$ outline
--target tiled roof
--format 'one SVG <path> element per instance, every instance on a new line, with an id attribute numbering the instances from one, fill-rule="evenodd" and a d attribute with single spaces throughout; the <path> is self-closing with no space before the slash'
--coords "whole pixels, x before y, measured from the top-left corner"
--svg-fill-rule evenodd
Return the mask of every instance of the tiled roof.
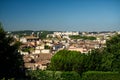
<path id="1" fill-rule="evenodd" d="M 29 39 L 39 39 L 37 37 L 31 36 L 27 36 L 24 38 Z"/>
<path id="2" fill-rule="evenodd" d="M 37 58 L 34 60 L 37 62 L 46 60 L 50 60 L 52 58 L 52 54 L 48 53 L 49 54 L 39 54 Z"/>

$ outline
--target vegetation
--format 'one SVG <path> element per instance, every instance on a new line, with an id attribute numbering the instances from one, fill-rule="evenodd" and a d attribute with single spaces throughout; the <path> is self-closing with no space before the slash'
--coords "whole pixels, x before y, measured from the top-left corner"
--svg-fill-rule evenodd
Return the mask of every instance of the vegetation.
<path id="1" fill-rule="evenodd" d="M 16 34 L 20 36 L 18 37 L 29 36 L 34 32 L 34 36 L 37 36 L 37 33 L 39 32 L 39 38 L 41 39 L 45 39 L 47 35 L 48 34 L 52 34 L 53 32 L 53 31 L 35 31 L 29 30 L 26 30 L 22 31 L 14 31 L 10 34 L 14 34 L 12 35 Z"/>
<path id="2" fill-rule="evenodd" d="M 82 78 L 82 80 L 119 80 L 120 78 L 120 74 L 117 72 L 109 72 L 95 71 L 90 71 L 83 73 Z"/>
<path id="3" fill-rule="evenodd" d="M 30 52 L 34 50 L 34 48 L 30 47 L 29 47 L 22 48 L 22 51 L 25 52 Z"/>
<path id="4" fill-rule="evenodd" d="M 32 80 L 119 80 L 120 78 L 120 74 L 117 72 L 110 72 L 96 71 L 88 71 L 83 73 L 81 77 L 77 72 L 71 71 L 70 72 L 66 71 L 56 71 L 55 73 L 52 71 L 44 71 L 36 70 L 34 71 L 29 71 L 27 72 L 27 76 L 29 76 L 29 78 L 27 79 Z"/>
<path id="5" fill-rule="evenodd" d="M 45 39 L 47 35 L 48 34 L 52 34 L 54 32 L 52 31 L 41 31 L 40 35 L 40 39 Z"/>
<path id="6" fill-rule="evenodd" d="M 81 54 L 80 52 L 74 51 L 62 50 L 58 52 L 52 57 L 51 62 L 50 68 L 51 70 L 64 71 L 75 71 L 79 73 L 80 74 L 81 74 L 86 71 L 91 70 L 100 71 L 101 69 L 101 65 L 102 63 L 101 58 L 102 60 L 102 55 L 99 50 L 100 49 L 95 49 L 97 50 L 93 50 L 87 54 L 87 55 L 83 53 Z"/>
<path id="7" fill-rule="evenodd" d="M 32 34 L 32 32 L 35 32 L 31 30 L 25 30 L 23 31 L 14 31 L 10 34 L 16 35 L 16 34 L 20 36 L 18 37 L 28 36 Z"/>
<path id="8" fill-rule="evenodd" d="M 46 45 L 43 47 L 46 49 L 50 49 L 50 46 Z"/>
<path id="9" fill-rule="evenodd" d="M 72 39 L 77 39 L 90 40 L 96 40 L 96 37 L 90 36 L 85 36 L 75 35 L 71 35 L 73 36 L 68 36 Z"/>
<path id="10" fill-rule="evenodd" d="M 6 37 L 6 33 L 2 27 L 2 24 L 0 24 L 0 65 L 1 63 L 0 68 L 0 79 L 5 78 L 5 79 L 12 78 L 17 78 L 23 76 L 24 76 L 24 64 L 22 59 L 22 55 L 21 57 L 20 52 L 19 54 L 17 50 L 19 47 L 18 41 L 17 44 L 12 37 Z"/>
<path id="11" fill-rule="evenodd" d="M 84 55 L 81 55 L 80 52 L 74 51 L 62 50 L 58 52 L 52 57 L 51 62 L 50 68 L 51 70 L 64 71 L 81 71 L 85 69 L 79 69 L 85 66 L 81 65 L 84 64 L 84 57 L 83 59 Z"/>
<path id="12" fill-rule="evenodd" d="M 56 70 L 55 75 L 53 71 L 43 71 L 38 70 L 34 71 L 28 71 L 27 74 L 29 77 L 30 75 L 29 80 L 81 80 L 81 79 L 80 75 L 76 72 L 67 72 L 61 71 L 57 71 Z M 53 74 L 54 74 L 54 75 L 53 76 Z"/>
<path id="13" fill-rule="evenodd" d="M 120 71 L 120 35 L 116 35 L 114 36 L 109 40 L 107 41 L 106 46 L 107 46 L 106 51 L 109 55 L 112 55 L 110 57 L 112 58 L 108 59 L 112 61 L 111 66 L 111 70 L 114 71 Z"/>

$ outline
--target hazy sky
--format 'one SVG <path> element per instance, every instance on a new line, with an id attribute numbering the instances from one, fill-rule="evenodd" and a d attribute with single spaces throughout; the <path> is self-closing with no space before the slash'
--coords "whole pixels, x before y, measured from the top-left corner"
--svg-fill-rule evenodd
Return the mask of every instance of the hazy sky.
<path id="1" fill-rule="evenodd" d="M 112 31 L 116 30 L 116 31 L 120 30 L 120 0 L 0 0 L 0 22 L 2 22 L 4 26 L 4 29 L 7 30 L 13 31 L 14 30 L 46 30 L 68 31 L 110 31 L 108 30 Z"/>

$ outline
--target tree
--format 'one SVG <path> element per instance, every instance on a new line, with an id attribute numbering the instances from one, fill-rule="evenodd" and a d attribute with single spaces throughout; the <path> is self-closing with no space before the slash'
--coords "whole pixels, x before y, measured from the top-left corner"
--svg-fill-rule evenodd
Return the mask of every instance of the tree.
<path id="1" fill-rule="evenodd" d="M 110 53 L 109 54 L 106 50 L 106 47 L 103 52 L 101 63 L 102 63 L 101 66 L 101 70 L 104 71 L 111 71 L 112 67 L 112 65 L 114 58 L 113 60 L 114 55 Z"/>
<path id="2" fill-rule="evenodd" d="M 90 36 L 85 36 L 75 35 L 71 35 L 73 36 L 68 36 L 72 39 L 77 39 L 90 40 L 96 40 L 96 37 Z"/>
<path id="3" fill-rule="evenodd" d="M 50 46 L 46 45 L 43 47 L 46 49 L 50 49 Z"/>
<path id="4" fill-rule="evenodd" d="M 80 73 L 84 71 L 85 71 L 85 65 L 84 67 L 85 59 L 84 57 L 87 55 L 81 54 L 80 52 L 74 51 L 62 50 L 58 52 L 52 57 L 50 66 L 52 70 L 63 71 L 75 71 Z"/>
<path id="5" fill-rule="evenodd" d="M 118 71 L 119 70 L 120 72 L 120 35 L 118 34 L 110 38 L 110 40 L 107 40 L 106 46 L 107 46 L 106 50 L 109 54 L 113 55 L 112 59 L 111 70 L 114 71 Z"/>
<path id="6" fill-rule="evenodd" d="M 90 51 L 87 56 L 86 60 L 86 64 L 87 70 L 98 71 L 102 70 L 101 69 L 101 64 L 102 54 L 100 50 L 99 49 L 95 49 L 95 50 Z"/>
<path id="7" fill-rule="evenodd" d="M 7 34 L 6 33 L 2 27 L 2 24 L 0 24 L 0 78 L 4 78 L 2 77 L 6 78 L 19 77 L 20 75 L 24 75 L 24 71 L 23 70 L 24 66 L 22 65 L 24 65 L 22 57 L 20 54 L 19 52 L 18 54 L 18 50 L 19 46 L 17 41 L 17 44 L 12 37 L 6 37 Z"/>

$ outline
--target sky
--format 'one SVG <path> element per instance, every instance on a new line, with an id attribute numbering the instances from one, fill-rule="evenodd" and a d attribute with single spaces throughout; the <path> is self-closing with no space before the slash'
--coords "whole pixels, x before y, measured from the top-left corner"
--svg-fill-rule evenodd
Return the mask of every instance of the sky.
<path id="1" fill-rule="evenodd" d="M 39 30 L 58 31 L 120 31 L 120 0 L 0 0 L 0 21 L 3 25 L 5 30 L 7 31 L 24 30 Z"/>

